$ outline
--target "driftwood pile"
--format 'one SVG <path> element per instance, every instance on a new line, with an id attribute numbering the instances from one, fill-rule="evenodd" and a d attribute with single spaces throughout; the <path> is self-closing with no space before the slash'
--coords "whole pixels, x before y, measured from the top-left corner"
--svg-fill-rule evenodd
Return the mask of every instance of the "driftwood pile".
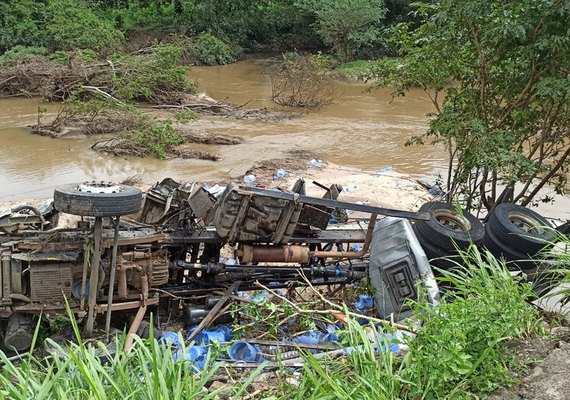
<path id="1" fill-rule="evenodd" d="M 149 150 L 137 145 L 130 141 L 120 138 L 112 138 L 99 141 L 92 146 L 91 148 L 96 151 L 123 157 L 128 156 L 145 157 L 152 154 Z M 189 143 L 185 143 L 181 145 L 170 147 L 168 151 L 169 158 L 198 159 L 213 161 L 218 161 L 221 157 L 217 154 L 207 151 L 201 150 L 197 150 Z"/>
<path id="2" fill-rule="evenodd" d="M 78 135 L 116 134 L 136 128 L 140 124 L 139 119 L 135 114 L 118 110 L 100 110 L 99 112 L 91 114 L 83 114 L 60 112 L 53 121 L 44 124 L 42 123 L 34 125 L 30 127 L 32 133 L 53 138 Z"/>
<path id="3" fill-rule="evenodd" d="M 0 69 L 0 96 L 5 97 L 27 96 L 29 97 L 38 96 L 53 101 L 63 101 L 69 97 L 73 88 L 79 84 L 88 84 L 98 77 L 102 72 L 99 65 L 70 64 L 66 66 L 46 59 L 38 58 L 32 58 L 2 66 Z"/>

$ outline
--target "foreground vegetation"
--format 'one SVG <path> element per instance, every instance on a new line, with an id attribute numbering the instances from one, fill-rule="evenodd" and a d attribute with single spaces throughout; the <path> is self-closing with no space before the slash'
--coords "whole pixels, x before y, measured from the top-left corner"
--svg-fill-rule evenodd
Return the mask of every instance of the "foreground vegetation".
<path id="1" fill-rule="evenodd" d="M 510 355 L 504 342 L 515 338 L 528 337 L 543 334 L 537 311 L 527 302 L 531 295 L 530 287 L 512 276 L 505 266 L 488 254 L 482 255 L 475 249 L 471 249 L 468 254 L 463 254 L 465 268 L 454 272 L 445 272 L 442 281 L 455 288 L 436 309 L 418 303 L 415 316 L 425 321 L 417 330 L 417 338 L 407 341 L 409 350 L 402 359 L 391 352 L 376 353 L 371 345 L 364 346 L 364 351 L 351 353 L 348 357 L 333 361 L 323 362 L 309 357 L 298 393 L 293 398 L 325 398 L 333 392 L 338 399 L 360 399 L 477 398 L 490 392 L 501 386 L 513 383 L 508 371 L 521 365 Z M 352 345 L 365 342 L 366 334 L 357 329 L 350 333 L 349 341 Z"/>
<path id="2" fill-rule="evenodd" d="M 521 366 L 506 349 L 505 341 L 544 334 L 538 313 L 528 301 L 533 294 L 529 286 L 510 274 L 506 266 L 487 254 L 480 254 L 474 247 L 464 256 L 465 268 L 444 273 L 443 281 L 454 289 L 435 310 L 422 303 L 415 305 L 415 316 L 424 322 L 416 328 L 417 338 L 402 338 L 400 343 L 410 347 L 404 354 L 387 351 L 391 344 L 390 329 L 370 325 L 362 327 L 353 320 L 339 332 L 340 344 L 356 349 L 340 358 L 318 359 L 309 353 L 304 356 L 305 361 L 301 376 L 290 380 L 292 370 L 283 368 L 278 371 L 278 379 L 262 386 L 265 390 L 257 392 L 257 398 L 312 399 L 334 398 L 355 399 L 477 398 L 513 381 L 508 372 Z M 116 340 L 116 353 L 112 354 L 102 345 L 97 346 L 87 345 L 81 340 L 77 325 L 72 321 L 78 343 L 63 347 L 48 340 L 47 345 L 52 349 L 46 357 L 36 354 L 25 357 L 20 363 L 14 363 L 1 356 L 5 365 L 0 376 L 0 394 L 12 399 L 77 398 L 122 399 L 126 397 L 138 399 L 197 398 L 215 398 L 222 394 L 236 399 L 243 397 L 251 384 L 258 377 L 265 365 L 254 371 L 223 370 L 232 376 L 227 385 L 213 386 L 214 376 L 220 373 L 220 364 L 213 361 L 225 348 L 216 345 L 204 369 L 197 373 L 189 361 L 180 358 L 173 360 L 171 349 L 158 344 L 152 337 L 147 340 L 137 339 L 131 351 L 122 351 L 123 337 Z M 371 341 L 370 337 L 381 337 L 377 343 Z"/>

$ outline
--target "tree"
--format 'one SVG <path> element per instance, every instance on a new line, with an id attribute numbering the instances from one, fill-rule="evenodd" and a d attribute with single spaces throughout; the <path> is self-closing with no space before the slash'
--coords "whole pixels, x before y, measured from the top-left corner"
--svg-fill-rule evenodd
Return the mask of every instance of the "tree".
<path id="1" fill-rule="evenodd" d="M 45 2 L 33 0 L 9 0 L 0 2 L 0 54 L 18 45 L 40 47 L 48 45 L 48 36 L 43 30 L 45 23 Z"/>
<path id="2" fill-rule="evenodd" d="M 112 23 L 103 19 L 98 17 L 87 5 L 83 0 L 49 0 L 47 10 L 49 17 L 46 28 L 51 35 L 57 47 L 68 50 L 79 48 L 97 50 L 116 47 L 123 39 L 121 32 L 116 29 Z"/>
<path id="3" fill-rule="evenodd" d="M 308 11 L 314 14 L 316 21 L 316 30 L 326 45 L 330 45 L 342 61 L 350 61 L 356 50 L 365 45 L 379 40 L 380 36 L 379 23 L 384 17 L 386 10 L 382 1 L 376 0 L 299 0 L 295 3 L 301 10 Z"/>
<path id="4" fill-rule="evenodd" d="M 426 142 L 443 145 L 448 150 L 449 164 L 447 179 L 448 200 L 461 199 L 468 209 L 491 208 L 502 185 L 516 187 L 515 201 L 528 206 L 545 185 L 550 185 L 560 194 L 565 193 L 570 155 L 570 3 L 566 0 L 441 0 L 432 4 L 422 4 L 418 10 L 426 21 L 416 29 L 410 30 L 403 24 L 393 30 L 392 39 L 400 48 L 401 59 L 383 59 L 370 75 L 381 85 L 395 85 L 395 94 L 403 95 L 411 87 L 423 87 L 436 108 L 428 132 L 410 141 L 422 144 Z"/>

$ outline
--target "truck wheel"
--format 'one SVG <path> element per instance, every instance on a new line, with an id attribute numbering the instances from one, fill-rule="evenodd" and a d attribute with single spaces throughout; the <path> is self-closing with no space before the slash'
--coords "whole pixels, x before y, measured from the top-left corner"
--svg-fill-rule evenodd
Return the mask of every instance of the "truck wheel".
<path id="1" fill-rule="evenodd" d="M 58 210 L 70 214 L 83 216 L 104 217 L 119 216 L 136 213 L 140 210 L 142 202 L 142 194 L 141 190 L 135 187 L 118 184 L 107 183 L 85 182 L 87 183 L 70 184 L 57 187 L 54 191 L 54 207 Z"/>
<path id="2" fill-rule="evenodd" d="M 460 262 L 460 258 L 455 248 L 452 250 L 442 249 L 433 244 L 425 237 L 423 233 L 419 231 L 415 225 L 412 228 L 431 265 L 440 269 L 448 270 L 457 266 L 456 262 Z M 434 270 L 434 274 L 438 275 L 437 271 Z"/>
<path id="3" fill-rule="evenodd" d="M 539 214 L 529 209 L 519 205 L 504 203 L 496 206 L 489 218 L 487 225 L 495 235 L 500 242 L 514 249 L 519 249 L 525 253 L 531 255 L 535 255 L 550 242 L 554 240 L 556 236 L 553 228 L 551 224 Z"/>
<path id="4" fill-rule="evenodd" d="M 33 321 L 31 316 L 19 313 L 14 313 L 9 317 L 4 338 L 4 346 L 7 350 L 22 353 L 30 348 L 33 340 Z"/>
<path id="5" fill-rule="evenodd" d="M 492 231 L 487 223 L 486 230 L 486 234 L 483 240 L 483 246 L 493 254 L 496 258 L 502 258 L 506 261 L 508 261 L 508 265 L 511 270 L 521 270 L 525 271 L 536 268 L 536 263 L 531 260 L 532 255 L 518 249 L 514 248 L 497 237 L 493 230 Z"/>
<path id="6" fill-rule="evenodd" d="M 420 243 L 430 245 L 445 250 L 455 250 L 456 246 L 462 249 L 466 249 L 472 241 L 476 244 L 480 243 L 484 236 L 485 232 L 483 224 L 475 217 L 471 214 L 465 211 L 458 213 L 456 207 L 450 204 L 441 202 L 430 202 L 423 205 L 418 212 L 429 212 L 431 216 L 430 221 L 416 221 L 414 226 L 420 237 Z"/>

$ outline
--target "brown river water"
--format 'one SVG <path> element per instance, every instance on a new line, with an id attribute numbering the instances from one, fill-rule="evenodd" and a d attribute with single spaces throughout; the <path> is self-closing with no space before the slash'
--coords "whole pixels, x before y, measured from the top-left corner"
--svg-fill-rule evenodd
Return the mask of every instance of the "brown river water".
<path id="1" fill-rule="evenodd" d="M 442 148 L 430 146 L 403 146 L 409 137 L 424 132 L 428 124 L 427 113 L 433 111 L 430 101 L 421 90 L 413 90 L 404 97 L 392 99 L 390 89 L 366 91 L 368 84 L 339 82 L 335 82 L 335 99 L 333 103 L 295 119 L 273 122 L 212 117 L 204 117 L 193 123 L 198 131 L 240 136 L 246 139 L 243 144 L 232 146 L 217 146 L 201 145 L 196 147 L 221 155 L 221 161 L 185 160 L 164 160 L 117 157 L 93 152 L 89 146 L 101 138 L 94 137 L 54 139 L 32 135 L 25 127 L 36 122 L 38 106 L 47 107 L 36 99 L 13 98 L 0 100 L 0 201 L 51 197 L 54 186 L 88 179 L 118 181 L 139 174 L 144 182 L 151 183 L 168 176 L 181 181 L 213 181 L 231 178 L 239 179 L 257 161 L 283 157 L 292 149 L 306 149 L 317 153 L 324 160 L 347 166 L 375 170 L 390 166 L 395 170 L 415 177 L 430 178 L 444 171 L 446 166 L 446 154 Z M 268 60 L 252 59 L 230 65 L 211 67 L 193 67 L 189 74 L 197 82 L 200 90 L 217 99 L 225 99 L 237 105 L 246 104 L 246 108 L 264 108 L 282 110 L 271 101 L 271 85 L 267 74 Z M 60 105 L 49 103 L 46 118 L 56 113 Z M 560 208 L 559 203 L 554 214 L 563 217 Z"/>

